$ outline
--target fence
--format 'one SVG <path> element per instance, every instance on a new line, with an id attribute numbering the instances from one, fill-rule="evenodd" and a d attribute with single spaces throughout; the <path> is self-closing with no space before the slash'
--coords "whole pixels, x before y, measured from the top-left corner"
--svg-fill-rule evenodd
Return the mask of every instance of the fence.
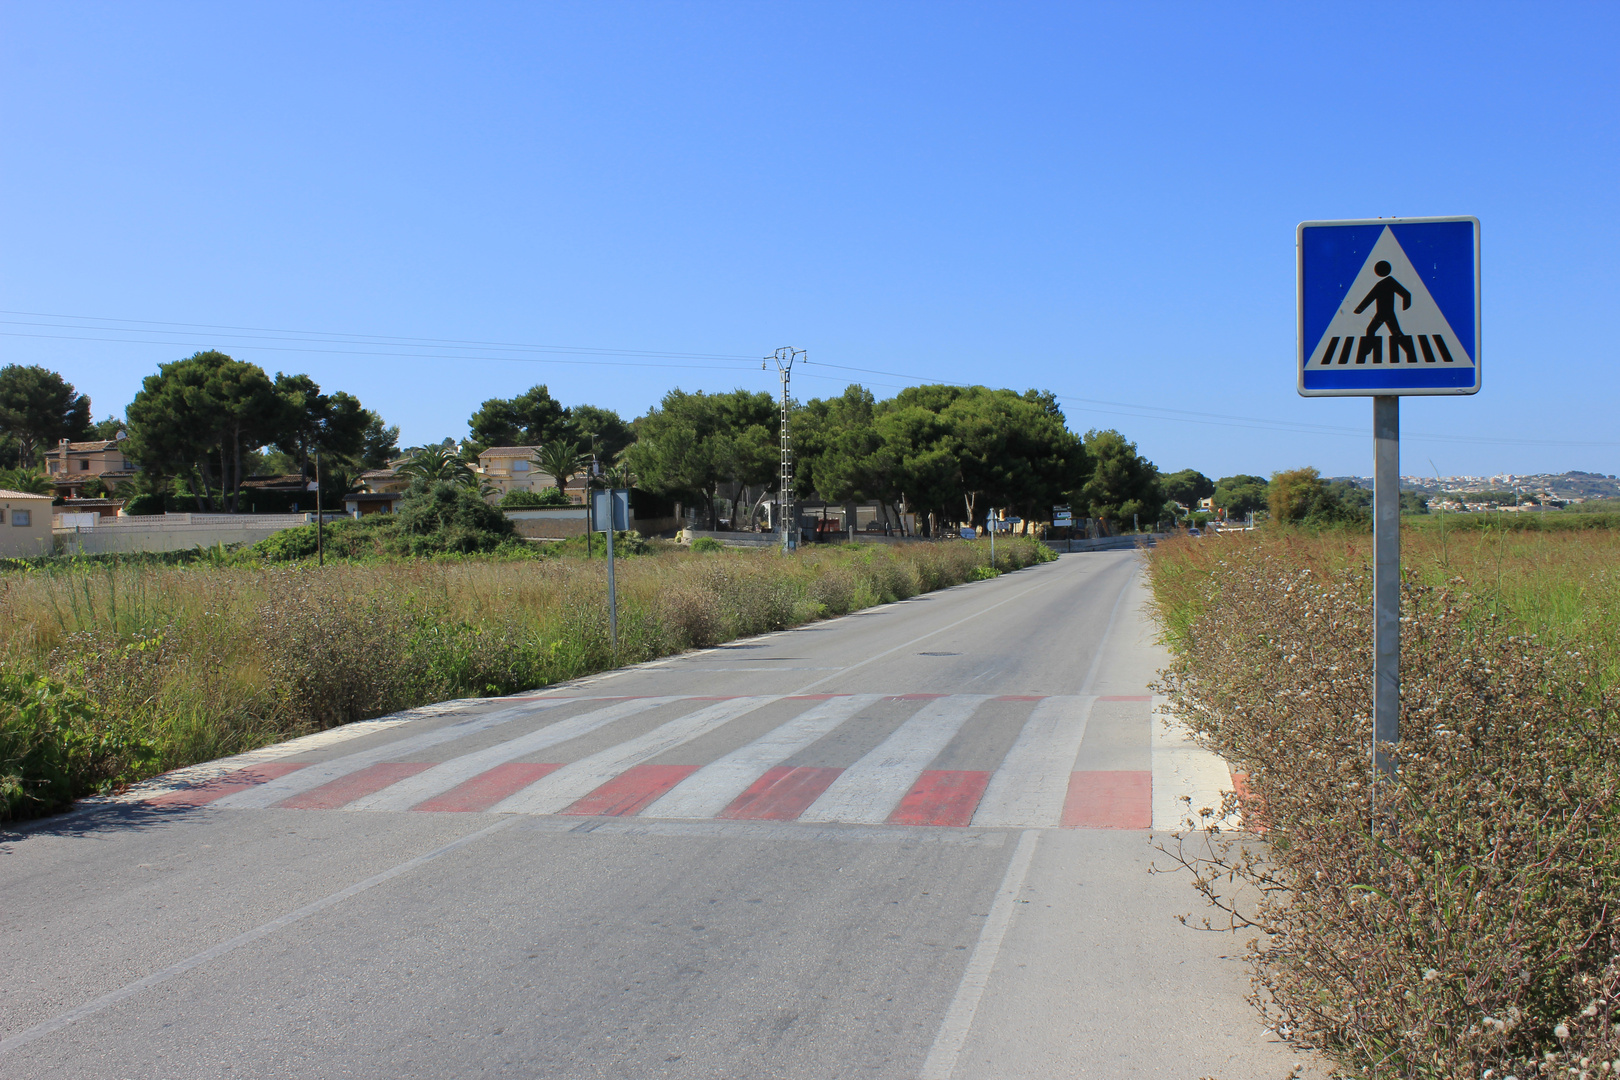
<path id="1" fill-rule="evenodd" d="M 64 523 L 53 531 L 56 552 L 64 554 L 94 554 L 188 550 L 195 547 L 255 543 L 285 529 L 315 522 L 315 513 L 265 514 L 212 514 L 171 513 L 162 515 L 104 518 L 92 523 Z M 346 519 L 347 515 L 340 513 L 322 514 L 326 521 Z M 83 515 L 62 515 L 79 519 Z"/>

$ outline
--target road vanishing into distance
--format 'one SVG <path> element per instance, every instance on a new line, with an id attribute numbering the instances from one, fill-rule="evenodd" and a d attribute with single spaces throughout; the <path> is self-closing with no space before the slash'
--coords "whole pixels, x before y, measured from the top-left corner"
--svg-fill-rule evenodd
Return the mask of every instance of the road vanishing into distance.
<path id="1" fill-rule="evenodd" d="M 210 1078 L 1004 1078 L 1283 1076 L 1294 1057 L 1262 1029 L 1248 1004 L 1242 941 L 1181 926 L 1177 914 L 1202 912 L 1185 875 L 1152 874 L 1151 830 L 1179 820 L 1178 791 L 1208 805 L 1228 777 L 1221 763 L 1164 731 L 1148 687 L 1164 658 L 1147 617 L 1137 554 L 1089 553 L 828 621 L 508 698 L 453 702 L 346 727 L 159 778 L 124 797 L 4 833 L 0 857 L 0 1077 L 128 1080 Z"/>

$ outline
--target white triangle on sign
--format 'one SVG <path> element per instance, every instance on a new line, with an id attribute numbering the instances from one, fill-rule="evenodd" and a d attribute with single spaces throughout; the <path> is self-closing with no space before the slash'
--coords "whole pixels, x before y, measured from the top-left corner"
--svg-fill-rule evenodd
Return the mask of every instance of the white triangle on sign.
<path id="1" fill-rule="evenodd" d="M 1376 364 L 1431 365 L 1473 369 L 1473 362 L 1390 229 L 1386 226 L 1307 361 L 1307 369 L 1346 368 Z M 1389 264 L 1385 274 L 1377 273 L 1380 262 Z M 1410 299 L 1400 295 L 1403 288 Z"/>

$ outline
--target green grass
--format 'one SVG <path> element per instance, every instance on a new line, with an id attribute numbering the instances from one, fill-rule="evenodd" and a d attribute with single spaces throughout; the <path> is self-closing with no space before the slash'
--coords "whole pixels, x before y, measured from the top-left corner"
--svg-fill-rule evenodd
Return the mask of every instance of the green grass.
<path id="1" fill-rule="evenodd" d="M 1560 648 L 1590 652 L 1600 657 L 1606 685 L 1620 686 L 1620 529 L 1524 528 L 1512 517 L 1505 527 L 1469 521 L 1495 515 L 1444 515 L 1431 515 L 1402 518 L 1402 568 L 1408 578 L 1422 584 L 1450 589 L 1477 601 L 1469 606 L 1480 618 L 1495 616 Z M 1372 537 L 1359 531 L 1290 529 L 1270 526 L 1253 534 L 1229 535 L 1176 550 L 1177 558 L 1157 561 L 1154 588 L 1167 600 L 1160 613 L 1173 637 L 1220 599 L 1204 591 L 1227 544 L 1260 543 L 1285 566 L 1309 568 L 1322 575 L 1372 564 Z"/>

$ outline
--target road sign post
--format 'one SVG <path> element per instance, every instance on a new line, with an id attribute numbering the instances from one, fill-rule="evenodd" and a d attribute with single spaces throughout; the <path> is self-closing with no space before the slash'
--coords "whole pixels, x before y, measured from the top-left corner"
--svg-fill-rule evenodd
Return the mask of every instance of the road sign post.
<path id="1" fill-rule="evenodd" d="M 614 544 L 614 531 L 627 531 L 629 526 L 629 489 L 604 489 L 591 491 L 591 527 L 605 531 L 606 539 L 609 631 L 611 645 L 616 652 L 617 646 L 616 595 Z M 587 543 L 588 547 L 591 533 L 587 532 Z"/>
<path id="2" fill-rule="evenodd" d="M 1400 692 L 1399 396 L 1470 395 L 1481 388 L 1480 226 L 1473 217 L 1304 222 L 1297 229 L 1298 318 L 1297 389 L 1302 396 L 1372 396 L 1374 439 L 1374 611 L 1373 758 L 1376 774 L 1391 768 L 1378 745 L 1398 741 Z"/>
<path id="3" fill-rule="evenodd" d="M 1382 743 L 1393 743 L 1399 740 L 1400 574 L 1399 517 L 1399 396 L 1385 395 L 1373 397 L 1375 461 L 1374 470 L 1374 616 L 1375 673 L 1373 759 L 1378 771 L 1389 771 L 1378 746 Z"/>

